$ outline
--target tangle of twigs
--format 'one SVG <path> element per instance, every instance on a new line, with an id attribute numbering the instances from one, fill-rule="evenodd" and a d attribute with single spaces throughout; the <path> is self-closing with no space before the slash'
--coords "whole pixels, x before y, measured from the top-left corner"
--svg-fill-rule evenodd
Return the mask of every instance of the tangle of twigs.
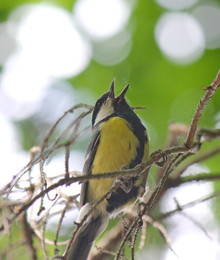
<path id="1" fill-rule="evenodd" d="M 61 227 L 67 214 L 78 208 L 77 192 L 72 195 L 68 194 L 64 188 L 73 187 L 74 183 L 79 183 L 93 179 L 114 178 L 125 176 L 138 176 L 150 170 L 152 165 L 164 166 L 158 169 L 155 185 L 150 190 L 132 209 L 127 211 L 126 220 L 128 227 L 121 239 L 122 227 L 119 222 L 111 231 L 111 235 L 104 236 L 104 243 L 93 252 L 91 260 L 105 259 L 105 255 L 110 255 L 116 259 L 127 259 L 124 254 L 125 245 L 129 243 L 131 260 L 135 260 L 135 251 L 137 247 L 138 235 L 142 232 L 140 245 L 141 249 L 146 242 L 147 226 L 151 225 L 161 233 L 168 246 L 172 248 L 167 231 L 159 221 L 184 210 L 197 204 L 220 195 L 219 191 L 214 192 L 210 195 L 183 205 L 178 204 L 176 209 L 169 212 L 158 214 L 154 219 L 150 215 L 159 202 L 164 193 L 171 187 L 177 187 L 187 182 L 198 181 L 209 181 L 220 180 L 220 172 L 204 173 L 191 176 L 182 176 L 183 172 L 192 165 L 210 158 L 220 153 L 220 147 L 216 146 L 202 154 L 199 149 L 206 143 L 220 138 L 220 129 L 198 129 L 198 124 L 206 105 L 216 91 L 220 84 L 220 73 L 218 73 L 212 84 L 205 89 L 205 93 L 196 109 L 190 127 L 174 123 L 169 129 L 169 137 L 165 150 L 153 152 L 148 161 L 139 165 L 133 169 L 84 176 L 77 172 L 71 171 L 70 164 L 71 149 L 74 143 L 90 128 L 81 126 L 83 121 L 93 108 L 84 104 L 76 105 L 64 113 L 54 124 L 39 146 L 32 148 L 30 152 L 30 160 L 24 168 L 14 176 L 10 182 L 0 191 L 1 197 L 0 203 L 1 215 L 0 231 L 9 237 L 16 221 L 20 222 L 24 237 L 24 244 L 28 248 L 30 259 L 37 260 L 38 251 L 42 252 L 44 259 L 61 259 L 64 250 L 63 246 L 67 244 L 67 249 L 83 222 L 88 216 L 90 212 L 85 216 L 83 221 L 77 225 L 70 240 L 61 240 Z M 46 167 L 47 163 L 52 164 L 57 151 L 61 151 L 64 155 L 64 168 L 62 173 L 49 178 Z M 54 141 L 52 137 L 56 131 L 57 127 L 68 114 L 75 114 L 72 121 Z M 52 239 L 48 232 L 47 225 L 53 217 L 57 217 L 57 224 Z M 91 211 L 117 187 L 113 186 L 100 200 L 96 202 Z M 174 140 L 177 134 L 185 137 L 185 143 L 179 143 Z M 18 200 L 13 198 L 16 193 L 22 194 L 22 198 Z M 49 254 L 48 245 L 53 247 L 53 256 Z M 7 254 L 7 249 L 2 254 Z M 38 166 L 37 174 L 35 166 Z M 118 250 L 114 249 L 119 245 Z"/>

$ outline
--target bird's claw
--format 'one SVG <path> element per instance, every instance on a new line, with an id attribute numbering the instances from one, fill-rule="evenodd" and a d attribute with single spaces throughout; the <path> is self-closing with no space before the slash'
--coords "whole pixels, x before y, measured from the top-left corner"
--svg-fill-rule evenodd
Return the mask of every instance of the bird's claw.
<path id="1" fill-rule="evenodd" d="M 119 177 L 121 178 L 117 178 L 114 183 L 115 186 L 119 186 L 125 193 L 129 193 L 131 190 L 133 186 L 133 182 L 131 178 L 129 177 Z"/>
<path id="2" fill-rule="evenodd" d="M 167 157 L 166 153 L 165 153 L 161 150 L 160 149 L 156 151 L 151 154 L 151 157 L 159 155 L 162 155 L 162 159 L 154 163 L 158 166 L 161 167 L 165 166 L 164 165 L 167 161 Z"/>

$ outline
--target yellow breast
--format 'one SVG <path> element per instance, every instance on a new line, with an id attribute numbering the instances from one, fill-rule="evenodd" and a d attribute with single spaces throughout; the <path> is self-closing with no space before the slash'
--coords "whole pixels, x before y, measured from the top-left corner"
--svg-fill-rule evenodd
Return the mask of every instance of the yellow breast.
<path id="1" fill-rule="evenodd" d="M 92 174 L 102 173 L 107 172 L 119 170 L 122 166 L 126 166 L 136 157 L 137 153 L 137 149 L 139 142 L 137 138 L 133 133 L 129 126 L 128 122 L 122 118 L 118 117 L 112 117 L 100 126 L 100 140 L 96 154 L 93 163 L 92 170 Z M 88 193 L 88 197 L 90 201 L 94 202 L 101 198 L 111 187 L 114 179 L 108 178 L 107 179 L 93 180 L 89 182 Z"/>

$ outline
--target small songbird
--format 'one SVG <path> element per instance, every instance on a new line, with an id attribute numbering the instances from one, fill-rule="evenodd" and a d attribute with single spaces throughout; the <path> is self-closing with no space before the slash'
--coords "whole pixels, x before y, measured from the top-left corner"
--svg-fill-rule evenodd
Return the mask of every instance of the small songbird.
<path id="1" fill-rule="evenodd" d="M 114 79 L 110 86 L 109 91 L 102 95 L 97 101 L 94 108 L 92 118 L 92 134 L 85 160 L 83 171 L 84 175 L 96 174 L 134 168 L 138 164 L 147 160 L 149 155 L 149 145 L 147 131 L 134 111 L 128 104 L 124 97 L 130 85 L 127 85 L 117 97 L 115 97 L 114 88 Z M 65 260 L 84 260 L 88 259 L 89 254 L 95 240 L 105 229 L 111 216 L 123 210 L 123 208 L 131 203 L 144 194 L 147 176 L 147 173 L 140 176 L 122 177 L 118 179 L 110 178 L 93 179 L 82 184 L 80 199 L 81 209 L 77 221 L 79 224 L 83 219 L 87 215 L 73 240 L 70 244 L 64 256 Z M 117 181 L 117 188 L 96 206 L 92 208 L 92 206 L 110 190 Z"/>

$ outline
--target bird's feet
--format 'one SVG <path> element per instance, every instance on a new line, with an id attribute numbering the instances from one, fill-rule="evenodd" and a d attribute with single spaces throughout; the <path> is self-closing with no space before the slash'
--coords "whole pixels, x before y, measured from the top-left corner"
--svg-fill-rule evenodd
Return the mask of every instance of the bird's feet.
<path id="1" fill-rule="evenodd" d="M 133 179 L 132 181 L 131 177 L 126 176 L 124 177 L 120 177 L 115 180 L 113 185 L 116 187 L 120 187 L 125 193 L 129 193 L 132 189 L 133 185 Z"/>

